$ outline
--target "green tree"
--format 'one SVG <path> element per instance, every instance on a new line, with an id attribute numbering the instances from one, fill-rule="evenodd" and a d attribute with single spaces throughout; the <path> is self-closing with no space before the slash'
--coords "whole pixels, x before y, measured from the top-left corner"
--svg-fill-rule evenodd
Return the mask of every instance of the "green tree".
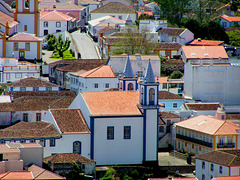
<path id="1" fill-rule="evenodd" d="M 227 32 L 227 34 L 229 38 L 229 44 L 233 46 L 238 46 L 239 48 L 240 44 L 240 31 L 238 30 L 233 30 L 235 31 Z"/>
<path id="2" fill-rule="evenodd" d="M 63 52 L 67 50 L 69 47 L 71 42 L 67 37 L 65 41 L 65 43 L 62 39 L 62 35 L 59 35 L 57 42 L 53 45 L 55 49 L 59 54 L 59 56 L 63 58 Z"/>
<path id="3" fill-rule="evenodd" d="M 106 173 L 102 178 L 99 179 L 102 180 L 114 180 L 115 179 L 116 171 L 115 169 L 111 168 L 109 168 Z"/>
<path id="4" fill-rule="evenodd" d="M 80 179 L 80 168 L 76 162 L 74 161 L 72 161 L 72 167 L 71 178 L 72 180 L 76 180 Z"/>
<path id="5" fill-rule="evenodd" d="M 180 79 L 183 75 L 183 73 L 179 71 L 174 71 L 170 76 L 169 78 L 172 79 Z"/>
<path id="6" fill-rule="evenodd" d="M 57 42 L 57 38 L 53 35 L 49 35 L 48 38 L 47 45 L 48 43 L 48 51 L 52 51 L 56 48 L 54 47 Z"/>

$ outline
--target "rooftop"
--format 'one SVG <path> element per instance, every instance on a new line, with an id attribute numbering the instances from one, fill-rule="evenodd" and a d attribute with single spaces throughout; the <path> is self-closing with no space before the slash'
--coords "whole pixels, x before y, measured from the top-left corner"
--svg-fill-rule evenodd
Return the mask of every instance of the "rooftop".
<path id="1" fill-rule="evenodd" d="M 9 38 L 7 39 L 10 41 L 29 41 L 33 42 L 31 41 L 35 42 L 38 41 L 42 41 L 43 39 L 38 37 L 34 34 L 31 34 L 23 32 L 19 32 L 15 34 Z"/>
<path id="2" fill-rule="evenodd" d="M 42 80 L 39 78 L 32 77 L 28 77 L 26 78 L 25 78 L 15 81 L 11 83 L 5 84 L 9 87 L 58 87 L 58 85 Z"/>
<path id="3" fill-rule="evenodd" d="M 159 95 L 158 99 L 161 100 L 173 100 L 171 99 L 178 100 L 184 100 L 184 98 L 177 95 L 169 92 L 167 91 L 159 91 L 158 94 Z"/>
<path id="4" fill-rule="evenodd" d="M 160 42 L 159 44 L 158 42 L 156 49 L 174 49 L 179 50 L 180 49 L 182 45 L 180 43 L 168 42 Z"/>
<path id="5" fill-rule="evenodd" d="M 240 21 L 240 17 L 234 17 L 223 15 L 220 17 L 230 22 L 235 22 Z"/>
<path id="6" fill-rule="evenodd" d="M 121 4 L 123 3 L 115 2 L 111 2 L 109 3 L 108 3 L 105 5 L 99 8 L 92 11 L 91 13 L 118 13 L 123 14 L 125 13 L 130 14 L 134 14 L 135 12 L 135 11 L 132 7 L 128 7 L 128 6 Z"/>
<path id="7" fill-rule="evenodd" d="M 210 46 L 216 46 L 221 45 L 225 42 L 224 41 L 220 41 L 208 40 L 194 39 L 193 41 L 188 44 L 191 45 L 195 45 Z"/>
<path id="8" fill-rule="evenodd" d="M 73 18 L 69 16 L 58 11 L 54 11 L 56 10 L 52 11 L 40 11 L 40 21 L 69 21 L 73 19 Z"/>
<path id="9" fill-rule="evenodd" d="M 158 30 L 158 33 L 164 33 L 165 35 L 165 33 L 172 36 L 180 36 L 185 30 L 185 28 L 162 28 Z"/>
<path id="10" fill-rule="evenodd" d="M 185 103 L 186 107 L 190 110 L 203 111 L 215 110 L 213 111 L 217 110 L 220 106 L 221 108 L 220 103 Z"/>
<path id="11" fill-rule="evenodd" d="M 13 27 L 18 24 L 20 24 L 18 22 L 14 20 L 15 19 L 10 16 L 6 14 L 1 11 L 0 12 L 0 24 L 3 24 L 1 25 L 6 26 L 6 24 L 7 22 L 9 27 Z"/>
<path id="12" fill-rule="evenodd" d="M 170 118 L 181 118 L 181 117 L 177 115 L 170 112 L 163 111 L 159 113 L 161 117 L 165 119 Z"/>

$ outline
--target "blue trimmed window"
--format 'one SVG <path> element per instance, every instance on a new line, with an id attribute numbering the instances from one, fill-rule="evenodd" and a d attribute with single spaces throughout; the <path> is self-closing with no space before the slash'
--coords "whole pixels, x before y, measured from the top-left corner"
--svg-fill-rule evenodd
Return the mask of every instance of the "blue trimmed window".
<path id="1" fill-rule="evenodd" d="M 131 139 L 131 126 L 124 126 L 124 139 Z"/>
<path id="2" fill-rule="evenodd" d="M 52 91 L 52 87 L 46 87 L 46 91 Z"/>
<path id="3" fill-rule="evenodd" d="M 53 139 L 50 139 L 50 147 L 55 147 L 55 139 L 51 138 Z"/>
<path id="4" fill-rule="evenodd" d="M 114 138 L 114 126 L 108 126 L 107 129 L 107 140 L 113 140 Z"/>
<path id="5" fill-rule="evenodd" d="M 74 142 L 73 143 L 73 153 L 76 153 L 81 154 L 81 142 L 80 141 L 76 141 Z"/>
<path id="6" fill-rule="evenodd" d="M 155 91 L 152 87 L 149 91 L 149 105 L 154 105 L 155 95 Z"/>
<path id="7" fill-rule="evenodd" d="M 20 91 L 24 92 L 25 90 L 26 92 L 26 87 L 20 87 Z"/>
<path id="8" fill-rule="evenodd" d="M 33 87 L 33 91 L 39 91 L 39 88 L 37 87 Z"/>
<path id="9" fill-rule="evenodd" d="M 5 141 L 4 140 L 0 140 L 0 144 L 5 144 Z"/>
<path id="10" fill-rule="evenodd" d="M 40 143 L 38 144 L 41 144 L 44 148 L 45 146 L 45 139 L 40 139 Z"/>
<path id="11" fill-rule="evenodd" d="M 133 89 L 133 85 L 134 84 L 130 83 L 128 85 L 128 91 L 132 91 Z"/>
<path id="12" fill-rule="evenodd" d="M 31 139 L 30 142 L 33 143 L 35 142 L 35 139 Z"/>

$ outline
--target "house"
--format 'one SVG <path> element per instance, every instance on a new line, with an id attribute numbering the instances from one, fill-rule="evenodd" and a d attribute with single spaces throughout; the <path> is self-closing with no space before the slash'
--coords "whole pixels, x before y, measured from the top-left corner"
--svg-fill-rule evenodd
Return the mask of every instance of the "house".
<path id="1" fill-rule="evenodd" d="M 167 91 L 159 91 L 158 94 L 158 102 L 162 104 L 160 110 L 163 111 L 179 111 L 181 106 L 187 101 L 184 98 L 177 95 L 169 92 Z"/>
<path id="2" fill-rule="evenodd" d="M 126 6 L 132 6 L 135 4 L 131 1 L 127 0 L 103 0 L 105 1 L 101 1 L 100 6 L 103 6 L 109 3 L 116 3 L 117 2 L 122 4 Z"/>
<path id="3" fill-rule="evenodd" d="M 55 10 L 53 11 L 40 11 L 40 36 L 44 36 L 49 34 L 53 34 L 57 32 L 71 31 L 76 29 L 77 27 L 77 23 L 76 18 L 70 16 Z"/>
<path id="4" fill-rule="evenodd" d="M 67 108 L 71 103 L 75 97 L 75 93 L 73 92 L 49 91 L 43 92 L 39 91 L 35 92 L 16 92 L 12 91 L 14 92 L 10 92 L 6 93 L 11 97 L 12 102 L 2 103 L 0 103 L 0 120 L 1 118 L 0 125 L 3 126 L 8 126 L 13 124 L 19 121 L 32 122 L 34 122 L 41 121 L 43 116 L 48 110 L 50 108 Z"/>
<path id="5" fill-rule="evenodd" d="M 240 25 L 240 17 L 231 16 L 223 15 L 222 15 L 220 19 L 220 22 L 219 22 L 222 27 L 227 28 L 228 28 L 234 25 Z"/>
<path id="6" fill-rule="evenodd" d="M 209 40 L 203 40 L 200 38 L 196 39 L 195 38 L 192 42 L 188 43 L 190 46 L 222 46 L 224 42 L 224 41 Z"/>
<path id="7" fill-rule="evenodd" d="M 91 13 L 91 20 L 93 20 L 101 17 L 106 16 L 108 15 L 116 18 L 122 20 L 126 20 L 129 15 L 133 23 L 134 22 L 137 20 L 137 15 L 135 11 L 132 7 L 130 7 L 118 2 L 111 2 L 102 6 L 97 9 L 93 10 Z"/>
<path id="8" fill-rule="evenodd" d="M 33 6 L 27 7 L 24 5 L 23 0 L 17 0 L 16 5 L 16 10 L 11 9 L 4 1 L 1 1 L 0 14 L 1 18 L 0 23 L 1 32 L 0 30 L 0 42 L 1 46 L 0 51 L 0 57 L 8 58 L 12 58 L 14 57 L 18 59 L 23 58 L 21 59 L 34 60 L 40 60 L 42 55 L 41 51 L 41 47 L 42 39 L 38 37 L 39 33 L 38 17 L 39 13 L 37 8 L 39 3 L 35 0 L 30 0 L 31 5 Z"/>
<path id="9" fill-rule="evenodd" d="M 140 32 L 144 31 L 148 31 L 149 32 L 154 33 L 160 28 L 167 28 L 167 20 L 140 20 L 139 23 L 139 30 Z"/>
<path id="10" fill-rule="evenodd" d="M 96 173 L 96 162 L 90 159 L 80 155 L 77 153 L 63 153 L 59 154 L 55 154 L 44 158 L 44 162 L 51 170 L 52 171 L 58 174 L 63 172 L 67 173 L 71 171 L 72 171 L 73 167 L 72 166 L 72 162 L 75 161 L 78 165 L 80 169 L 80 171 L 86 175 L 91 175 L 95 177 Z"/>
<path id="11" fill-rule="evenodd" d="M 240 80 L 237 78 L 240 72 L 240 67 L 237 62 L 229 61 L 225 50 L 223 46 L 187 46 L 189 47 L 184 46 L 179 50 L 185 63 L 184 70 L 184 97 L 191 98 L 195 100 L 199 100 L 203 102 L 218 102 L 225 105 L 235 105 L 239 104 L 240 99 L 240 84 L 239 86 Z"/>
<path id="12" fill-rule="evenodd" d="M 195 117 L 176 123 L 175 122 L 176 142 L 176 150 L 183 152 L 187 152 L 196 155 L 218 150 L 232 150 L 239 149 L 239 144 L 238 140 L 240 127 L 234 123 L 227 120 L 220 120 L 224 118 L 224 113 L 220 113 L 216 115 L 218 117 L 208 116 L 202 115 Z"/>
<path id="13" fill-rule="evenodd" d="M 158 95 L 153 93 L 158 91 L 158 83 L 155 82 L 150 61 L 147 69 L 148 69 L 144 80 L 140 86 L 141 91 L 119 91 L 111 92 L 107 91 L 103 92 L 85 92 L 79 93 L 74 101 L 69 107 L 71 109 L 80 109 L 87 124 L 91 131 L 90 146 L 90 158 L 96 161 L 96 165 L 135 164 L 141 164 L 147 162 L 157 163 L 157 158 L 158 124 L 158 111 L 159 106 L 157 101 Z"/>
<path id="14" fill-rule="evenodd" d="M 70 89 L 70 73 L 76 72 L 82 70 L 87 71 L 100 66 L 106 64 L 106 61 L 102 60 L 93 60 L 89 59 L 85 60 L 81 59 L 82 60 L 62 60 L 54 62 L 49 64 L 49 81 L 59 85 L 61 88 L 62 89 Z"/>
<path id="15" fill-rule="evenodd" d="M 86 92 L 99 91 L 103 91 L 110 88 L 117 88 L 118 86 L 118 79 L 115 75 L 110 65 L 103 65 L 83 73 L 80 71 L 73 73 L 70 74 L 70 90 L 75 91 L 76 94 L 78 94 L 78 92 Z"/>
<path id="16" fill-rule="evenodd" d="M 128 59 L 129 59 L 132 67 L 133 73 L 135 76 L 139 77 L 143 77 L 146 72 L 148 63 L 149 63 L 149 58 L 150 60 L 152 65 L 153 71 L 155 77 L 160 77 L 160 64 L 161 66 L 160 58 L 156 55 L 140 55 L 142 54 L 128 55 L 124 54 L 122 55 L 113 55 L 109 57 L 107 64 L 111 66 L 113 71 L 116 75 L 120 75 L 123 73 L 125 65 Z"/>
<path id="17" fill-rule="evenodd" d="M 160 9 L 158 4 L 154 2 L 150 2 L 147 4 L 145 4 L 145 7 L 147 7 L 151 9 L 153 13 L 155 18 L 159 18 L 160 17 L 159 13 Z"/>
<path id="18" fill-rule="evenodd" d="M 188 29 L 180 28 L 161 28 L 157 30 L 159 38 L 159 42 L 176 42 L 181 44 L 184 45 L 188 43 L 194 39 L 194 34 L 190 31 Z"/>
<path id="19" fill-rule="evenodd" d="M 55 10 L 62 13 L 77 19 L 77 27 L 79 27 L 86 24 L 87 23 L 86 19 L 87 21 L 86 15 L 90 13 L 89 12 L 85 12 L 89 9 L 81 5 L 75 4 L 75 0 L 74 2 L 68 1 L 61 1 L 57 3 L 55 2 L 41 1 L 38 6 L 40 12 L 41 11 L 53 11 Z"/>
<path id="20" fill-rule="evenodd" d="M 18 61 L 18 59 L 16 58 L 0 58 L 0 82 L 3 83 L 11 82 L 22 79 L 24 77 L 33 77 L 40 78 L 40 66 L 29 62 L 23 61 Z"/>
<path id="21" fill-rule="evenodd" d="M 60 91 L 61 89 L 58 85 L 42 80 L 39 78 L 32 77 L 29 77 L 25 78 L 15 81 L 11 83 L 7 83 L 6 85 L 7 87 L 7 91 Z"/>
<path id="22" fill-rule="evenodd" d="M 221 179 L 220 176 L 223 179 L 231 179 L 230 177 L 236 178 L 238 179 L 240 175 L 239 171 L 240 165 L 239 161 L 240 159 L 240 150 L 218 150 L 216 151 L 209 152 L 202 154 L 200 154 L 196 156 L 196 162 L 195 166 L 196 170 L 196 176 L 198 179 L 213 180 L 218 179 L 216 180 Z"/>
<path id="23" fill-rule="evenodd" d="M 1 141 L 0 147 L 1 151 L 0 168 L 0 173 L 4 173 L 8 171 L 22 171 L 24 167 L 32 163 L 42 166 L 43 158 L 43 149 L 41 145 L 37 143 L 28 143 L 30 144 L 22 143 L 14 143 L 2 144 L 2 142 Z"/>
<path id="24" fill-rule="evenodd" d="M 178 52 L 180 49 L 182 45 L 182 44 L 175 42 L 162 42 L 158 43 L 156 48 L 155 48 L 154 52 L 157 52 L 160 57 L 173 58 L 174 58 L 174 56 L 178 54 Z"/>
<path id="25" fill-rule="evenodd" d="M 182 96 L 182 93 L 184 89 L 184 82 L 183 78 L 181 79 L 170 79 L 167 77 L 160 77 L 157 79 L 155 80 L 158 80 L 159 84 L 159 91 L 167 91 L 174 94 Z"/>

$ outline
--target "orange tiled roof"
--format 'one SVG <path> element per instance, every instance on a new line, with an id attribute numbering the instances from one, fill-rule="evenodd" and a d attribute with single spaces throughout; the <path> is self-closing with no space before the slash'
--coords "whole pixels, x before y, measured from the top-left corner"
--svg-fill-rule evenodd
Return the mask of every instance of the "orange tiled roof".
<path id="1" fill-rule="evenodd" d="M 88 127 L 82 114 L 79 109 L 62 109 L 58 110 L 50 110 L 59 128 L 62 133 L 71 133 L 75 132 L 82 133 L 90 133 L 90 131 Z"/>
<path id="2" fill-rule="evenodd" d="M 186 107 L 187 106 L 189 110 L 205 111 L 213 110 L 217 110 L 217 108 L 221 107 L 219 103 L 186 103 Z"/>
<path id="3" fill-rule="evenodd" d="M 9 87 L 59 87 L 58 85 L 42 80 L 39 78 L 31 77 L 27 77 L 29 78 L 24 78 L 13 82 L 11 83 L 5 84 Z"/>
<path id="4" fill-rule="evenodd" d="M 142 114 L 138 108 L 137 104 L 139 104 L 139 92 L 137 91 L 129 91 L 125 92 L 121 91 L 113 91 L 111 92 L 84 92 L 81 94 L 83 97 L 92 115 L 140 115 Z"/>
<path id="5" fill-rule="evenodd" d="M 48 12 L 42 11 L 40 13 L 40 21 L 69 21 L 73 19 L 73 18 L 69 16 L 58 11 L 52 11 Z"/>
<path id="6" fill-rule="evenodd" d="M 215 117 L 211 116 L 207 116 L 201 115 L 200 116 L 194 117 L 177 123 L 175 124 L 179 127 L 181 127 L 192 130 L 197 131 L 208 134 L 215 135 L 223 135 L 232 134 L 230 135 L 238 134 L 236 130 L 240 130 L 240 127 L 233 123 L 226 120 L 220 120 Z"/>
<path id="7" fill-rule="evenodd" d="M 8 21 L 9 25 L 9 27 L 12 27 L 18 24 L 20 24 L 16 21 L 13 20 L 15 19 L 10 16 L 0 11 L 0 25 L 1 23 L 4 27 L 5 26 L 7 21 Z"/>
<path id="8" fill-rule="evenodd" d="M 159 113 L 161 117 L 166 119 L 169 118 L 179 118 L 180 120 L 181 117 L 177 115 L 170 112 L 164 111 L 163 111 Z"/>
<path id="9" fill-rule="evenodd" d="M 240 176 L 224 176 L 220 177 L 214 177 L 215 180 L 239 180 L 240 178 Z"/>
<path id="10" fill-rule="evenodd" d="M 100 66 L 89 71 L 83 73 L 79 75 L 80 77 L 89 78 L 112 78 L 116 77 L 115 74 L 112 69 L 111 66 L 107 65 L 103 65 L 101 66 Z"/>
<path id="11" fill-rule="evenodd" d="M 182 46 L 183 51 L 187 59 L 228 59 L 228 56 L 223 46 Z"/>
<path id="12" fill-rule="evenodd" d="M 167 91 L 159 91 L 158 94 L 159 98 L 157 99 L 162 100 L 173 100 L 171 99 L 180 100 L 184 100 L 184 98 L 177 95 L 169 92 Z"/>
<path id="13" fill-rule="evenodd" d="M 191 45 L 200 45 L 211 46 L 215 46 L 222 45 L 224 41 L 220 41 L 206 40 L 200 40 L 196 39 L 194 40 L 188 44 Z"/>
<path id="14" fill-rule="evenodd" d="M 15 148 L 11 148 L 6 144 L 0 144 L 0 151 L 3 155 L 3 153 L 8 153 L 19 152 L 20 153 L 19 149 Z"/>
<path id="15" fill-rule="evenodd" d="M 32 34 L 21 32 L 18 33 L 9 38 L 8 39 L 8 40 L 13 41 L 25 41 L 23 42 L 30 41 L 35 41 L 33 42 L 38 41 L 42 41 L 42 38 L 36 37 L 36 35 L 34 34 Z"/>
<path id="16" fill-rule="evenodd" d="M 0 178 L 2 179 L 6 179 L 10 180 L 10 179 L 12 180 L 17 179 L 15 180 L 24 179 L 26 180 L 27 179 L 31 179 L 33 180 L 34 178 L 31 172 L 29 171 L 11 171 L 4 173 L 0 174 Z"/>
<path id="17" fill-rule="evenodd" d="M 221 18 L 222 18 L 230 22 L 233 22 L 240 21 L 240 17 L 234 17 L 222 15 Z"/>

